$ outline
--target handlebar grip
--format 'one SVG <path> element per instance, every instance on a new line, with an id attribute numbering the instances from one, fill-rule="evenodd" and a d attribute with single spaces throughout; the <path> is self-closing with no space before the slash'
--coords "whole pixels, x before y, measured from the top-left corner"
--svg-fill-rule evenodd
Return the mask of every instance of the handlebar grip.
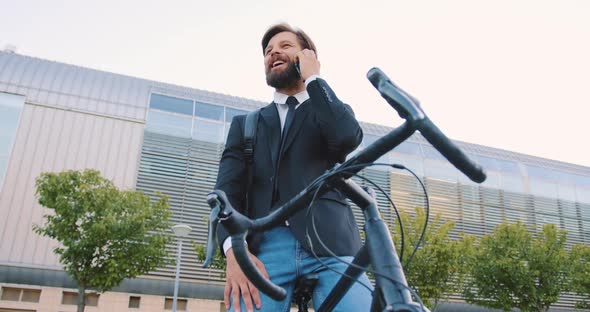
<path id="1" fill-rule="evenodd" d="M 255 287 L 273 299 L 279 301 L 283 300 L 286 296 L 287 292 L 282 288 L 274 284 L 269 280 L 265 278 L 252 261 L 249 256 L 245 241 L 246 234 L 252 226 L 252 221 L 248 218 L 233 209 L 225 193 L 221 190 L 217 189 L 208 194 L 207 199 L 208 204 L 213 208 L 218 211 L 218 217 L 231 235 L 233 253 L 241 269 L 248 279 L 253 283 Z"/>
<path id="2" fill-rule="evenodd" d="M 275 300 L 280 301 L 286 297 L 287 292 L 282 288 L 276 285 L 269 280 L 265 278 L 252 261 L 249 256 L 246 247 L 244 234 L 240 234 L 238 235 L 232 236 L 232 249 L 235 257 L 239 265 L 243 272 L 256 288 Z"/>
<path id="3" fill-rule="evenodd" d="M 486 180 L 486 174 L 482 167 L 477 164 L 467 157 L 445 134 L 441 132 L 439 128 L 426 116 L 420 123 L 418 129 L 427 140 L 431 144 L 458 169 L 461 171 L 474 182 L 481 183 Z"/>

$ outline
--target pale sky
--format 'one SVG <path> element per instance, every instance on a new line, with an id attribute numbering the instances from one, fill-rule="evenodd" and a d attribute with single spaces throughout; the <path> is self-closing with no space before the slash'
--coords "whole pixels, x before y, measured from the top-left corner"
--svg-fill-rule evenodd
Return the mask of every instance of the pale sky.
<path id="1" fill-rule="evenodd" d="M 9 44 L 17 46 L 17 53 L 133 76 L 269 102 L 273 90 L 265 85 L 260 39 L 267 27 L 276 22 L 287 22 L 306 31 L 316 43 L 322 74 L 343 101 L 351 104 L 359 120 L 391 126 L 400 125 L 400 119 L 378 94 L 365 77 L 371 67 L 380 67 L 394 82 L 420 100 L 425 112 L 450 138 L 578 164 L 590 166 L 589 128 L 587 121 L 590 110 L 590 0 L 529 0 L 335 1 L 228 1 L 138 1 L 66 1 L 0 0 L 0 49 Z"/>

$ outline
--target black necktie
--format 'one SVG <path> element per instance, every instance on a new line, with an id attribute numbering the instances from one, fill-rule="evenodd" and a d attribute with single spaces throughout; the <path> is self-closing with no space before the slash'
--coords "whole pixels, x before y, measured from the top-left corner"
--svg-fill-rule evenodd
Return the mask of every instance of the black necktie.
<path id="1" fill-rule="evenodd" d="M 288 106 L 288 111 L 286 117 L 284 126 L 282 132 L 282 138 L 281 142 L 283 142 L 286 138 L 289 129 L 293 121 L 295 113 L 295 108 L 297 104 L 299 104 L 297 99 L 293 96 L 289 96 L 286 102 Z"/>
<path id="2" fill-rule="evenodd" d="M 288 106 L 288 111 L 286 116 L 284 125 L 282 131 L 281 143 L 279 149 L 279 160 L 281 156 L 283 151 L 284 144 L 286 140 L 289 129 L 294 119 L 295 113 L 295 108 L 298 103 L 297 99 L 293 96 L 289 96 L 286 102 Z"/>

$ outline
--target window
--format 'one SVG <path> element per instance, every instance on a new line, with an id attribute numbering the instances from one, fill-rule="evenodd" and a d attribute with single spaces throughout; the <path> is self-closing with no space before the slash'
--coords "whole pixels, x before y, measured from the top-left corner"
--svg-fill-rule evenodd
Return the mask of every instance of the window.
<path id="1" fill-rule="evenodd" d="M 423 159 L 401 154 L 392 154 L 391 161 L 393 163 L 398 163 L 403 165 L 409 169 L 413 171 L 420 177 L 424 176 L 424 168 Z M 409 174 L 406 170 L 395 170 L 396 173 L 400 173 Z"/>
<path id="2" fill-rule="evenodd" d="M 28 289 L 8 287 L 2 287 L 2 291 L 1 300 L 12 301 L 32 302 L 35 303 L 39 302 L 41 291 L 40 289 Z"/>
<path id="3" fill-rule="evenodd" d="M 128 307 L 131 308 L 140 308 L 140 303 L 141 297 L 137 296 L 130 296 L 129 298 L 129 302 Z"/>
<path id="4" fill-rule="evenodd" d="M 186 311 L 187 309 L 187 299 L 177 299 L 177 310 L 180 311 Z M 165 301 L 165 310 L 172 310 L 173 302 L 173 298 L 166 298 Z"/>
<path id="5" fill-rule="evenodd" d="M 575 175 L 571 175 L 573 176 L 573 180 L 576 186 L 585 187 L 590 187 L 590 176 L 585 176 Z"/>
<path id="6" fill-rule="evenodd" d="M 502 189 L 512 192 L 516 192 L 520 193 L 524 192 L 524 183 L 521 176 L 510 175 L 506 174 L 502 174 L 501 177 L 501 185 Z"/>
<path id="7" fill-rule="evenodd" d="M 62 304 L 67 305 L 76 305 L 77 303 L 78 293 L 70 292 L 63 292 L 62 297 Z"/>
<path id="8" fill-rule="evenodd" d="M 224 119 L 224 107 L 220 106 L 202 103 L 197 102 L 196 104 L 195 111 L 195 116 L 210 119 L 219 121 L 223 121 Z"/>
<path id="9" fill-rule="evenodd" d="M 582 203 L 590 203 L 590 189 L 586 188 L 578 187 L 577 186 L 575 190 L 576 192 L 576 201 Z M 588 214 L 588 218 L 590 219 L 590 209 L 582 210 L 583 213 L 587 210 Z"/>
<path id="10" fill-rule="evenodd" d="M 557 198 L 557 184 L 536 179 L 530 179 L 529 181 L 530 189 L 530 193 L 537 196 L 544 197 L 553 198 Z"/>
<path id="11" fill-rule="evenodd" d="M 421 152 L 420 145 L 415 143 L 405 142 L 402 143 L 395 148 L 394 147 L 393 152 L 401 153 L 411 155 L 417 156 L 421 157 Z"/>
<path id="12" fill-rule="evenodd" d="M 150 101 L 150 108 L 155 109 L 182 114 L 193 116 L 193 101 L 184 99 L 177 98 L 156 94 L 152 94 Z"/>
<path id="13" fill-rule="evenodd" d="M 499 173 L 493 172 L 487 172 L 487 177 L 486 179 L 481 185 L 485 187 L 495 188 L 499 188 L 500 186 L 500 177 Z"/>
<path id="14" fill-rule="evenodd" d="M 146 126 L 146 130 L 158 133 L 166 134 L 180 137 L 184 137 L 189 138 L 190 136 L 192 125 L 192 118 L 187 116 L 185 117 L 177 115 L 161 112 L 151 110 L 149 113 L 148 121 Z"/>
<path id="15" fill-rule="evenodd" d="M 442 180 L 454 182 L 458 180 L 458 170 L 451 165 L 437 162 L 429 161 L 425 161 L 424 172 L 426 177 Z"/>
<path id="16" fill-rule="evenodd" d="M 446 158 L 432 146 L 422 145 L 422 149 L 424 153 L 425 157 L 429 158 L 430 159 L 438 160 L 447 162 Z"/>
<path id="17" fill-rule="evenodd" d="M 478 155 L 477 157 L 477 161 L 484 169 L 489 171 L 490 170 L 498 171 L 499 167 L 498 163 L 496 159 L 484 156 Z"/>
<path id="18" fill-rule="evenodd" d="M 0 92 L 0 187 L 2 186 L 5 174 L 8 168 L 8 164 L 17 130 L 21 112 L 24 105 L 24 97 L 22 96 Z"/>
<path id="19" fill-rule="evenodd" d="M 230 108 L 226 108 L 225 121 L 227 122 L 231 122 L 234 116 L 247 114 L 248 113 L 247 111 Z"/>
<path id="20" fill-rule="evenodd" d="M 62 294 L 62 304 L 67 305 L 77 305 L 78 301 L 78 293 L 76 292 L 72 292 L 64 291 Z M 88 293 L 90 294 L 86 294 L 86 298 L 85 302 L 86 306 L 98 306 L 99 296 L 99 294 L 93 293 Z"/>
<path id="21" fill-rule="evenodd" d="M 496 159 L 497 163 L 500 170 L 507 173 L 515 174 L 520 175 L 520 171 L 517 163 L 511 161 Z"/>
<path id="22" fill-rule="evenodd" d="M 529 177 L 532 178 L 538 178 L 551 181 L 557 181 L 558 179 L 559 173 L 553 170 L 536 166 L 530 165 L 526 165 L 527 172 Z"/>
<path id="23" fill-rule="evenodd" d="M 195 124 L 193 134 L 192 136 L 194 140 L 216 143 L 220 143 L 224 142 L 224 124 L 220 123 L 212 122 L 203 120 L 195 119 Z"/>
<path id="24" fill-rule="evenodd" d="M 374 162 L 379 163 L 390 164 L 393 162 L 392 159 L 392 154 L 390 153 L 386 153 Z M 389 171 L 390 169 L 390 167 L 380 166 L 371 167 L 376 170 Z"/>
<path id="25" fill-rule="evenodd" d="M 6 287 L 2 287 L 2 291 L 1 300 L 14 301 L 20 301 L 20 297 L 21 289 L 15 288 Z"/>
<path id="26" fill-rule="evenodd" d="M 99 295 L 94 293 L 92 293 L 86 295 L 86 305 L 89 306 L 98 306 Z"/>
<path id="27" fill-rule="evenodd" d="M 21 301 L 26 302 L 32 302 L 36 303 L 39 302 L 41 291 L 42 290 L 34 289 L 23 289 L 22 294 Z"/>
<path id="28" fill-rule="evenodd" d="M 575 188 L 574 186 L 559 184 L 557 185 L 558 189 L 558 198 L 569 201 L 574 202 L 576 201 L 576 195 Z"/>

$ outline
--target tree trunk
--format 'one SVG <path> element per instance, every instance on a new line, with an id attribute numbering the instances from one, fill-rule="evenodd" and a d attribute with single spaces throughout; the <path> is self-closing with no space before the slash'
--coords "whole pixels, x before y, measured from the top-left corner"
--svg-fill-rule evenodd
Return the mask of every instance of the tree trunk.
<path id="1" fill-rule="evenodd" d="M 85 308 L 85 300 L 86 296 L 85 291 L 85 285 L 84 283 L 80 283 L 78 289 L 78 308 L 77 312 L 84 312 Z"/>
<path id="2" fill-rule="evenodd" d="M 435 299 L 432 307 L 431 312 L 436 312 L 438 307 L 439 300 L 437 299 Z"/>

